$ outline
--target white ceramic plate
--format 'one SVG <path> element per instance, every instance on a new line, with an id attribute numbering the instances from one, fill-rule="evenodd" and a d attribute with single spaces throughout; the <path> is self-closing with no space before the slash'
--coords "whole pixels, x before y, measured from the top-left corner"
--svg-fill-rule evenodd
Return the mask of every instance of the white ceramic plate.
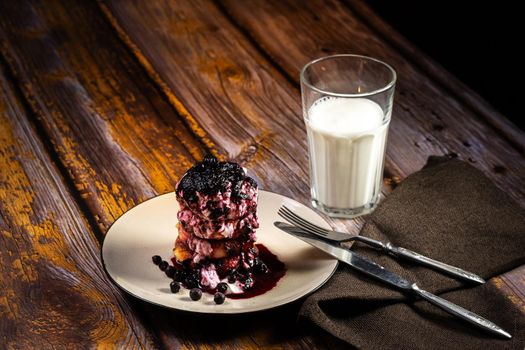
<path id="1" fill-rule="evenodd" d="M 262 243 L 286 265 L 286 273 L 273 289 L 261 295 L 245 299 L 227 299 L 223 305 L 215 305 L 212 295 L 205 293 L 200 301 L 190 301 L 189 291 L 183 288 L 176 295 L 170 292 L 169 285 L 171 280 L 152 262 L 151 257 L 157 254 L 168 262 L 172 256 L 172 250 L 177 234 L 176 226 L 177 221 L 176 214 L 179 208 L 174 193 L 165 194 L 146 201 L 126 212 L 108 230 L 102 248 L 102 258 L 106 271 L 114 282 L 124 290 L 134 296 L 154 304 L 181 310 L 203 313 L 219 313 L 228 314 L 252 312 L 271 308 L 291 302 L 316 290 L 330 278 L 337 266 L 337 260 L 273 226 L 273 221 L 282 221 L 277 212 L 280 206 L 285 204 L 307 219 L 321 226 L 329 228 L 328 224 L 313 210 L 293 200 L 275 193 L 259 191 L 258 212 L 261 227 L 257 230 L 258 243 Z"/>

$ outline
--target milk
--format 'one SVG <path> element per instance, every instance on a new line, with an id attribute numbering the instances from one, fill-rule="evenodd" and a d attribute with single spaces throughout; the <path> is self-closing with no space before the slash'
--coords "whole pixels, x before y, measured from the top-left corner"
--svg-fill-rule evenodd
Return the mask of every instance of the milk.
<path id="1" fill-rule="evenodd" d="M 353 209 L 373 205 L 380 190 L 388 126 L 390 115 L 386 116 L 379 104 L 364 98 L 343 98 L 325 97 L 318 100 L 310 107 L 306 119 L 306 123 L 309 145 L 312 197 L 314 205 L 336 209 Z"/>

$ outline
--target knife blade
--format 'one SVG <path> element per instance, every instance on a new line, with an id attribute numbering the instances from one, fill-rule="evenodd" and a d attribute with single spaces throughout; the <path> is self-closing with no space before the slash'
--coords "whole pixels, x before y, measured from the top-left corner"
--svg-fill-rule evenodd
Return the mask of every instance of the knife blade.
<path id="1" fill-rule="evenodd" d="M 305 232 L 301 228 L 282 222 L 274 222 L 274 225 L 285 232 L 321 250 L 335 258 L 347 264 L 353 268 L 365 274 L 406 292 L 417 295 L 447 312 L 489 332 L 509 339 L 513 337 L 507 332 L 492 322 L 478 315 L 455 304 L 422 289 L 416 284 L 407 280 L 378 264 L 350 250 L 335 245 L 318 237 Z"/>

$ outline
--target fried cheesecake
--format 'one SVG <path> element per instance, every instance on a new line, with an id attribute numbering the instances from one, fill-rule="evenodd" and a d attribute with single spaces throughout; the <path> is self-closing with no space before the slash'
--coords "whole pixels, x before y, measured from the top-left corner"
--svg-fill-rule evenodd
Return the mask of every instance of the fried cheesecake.
<path id="1" fill-rule="evenodd" d="M 255 231 L 259 226 L 257 214 L 258 185 L 254 179 L 248 176 L 245 171 L 239 164 L 231 162 L 220 162 L 214 156 L 208 156 L 188 170 L 176 185 L 176 197 L 180 207 L 177 214 L 178 222 L 177 226 L 178 234 L 173 251 L 175 261 L 184 276 L 184 284 L 189 288 L 199 287 L 213 291 L 222 280 L 227 278 L 229 283 L 236 283 L 246 290 L 252 287 L 253 283 L 250 270 L 261 267 L 261 263 L 257 257 L 258 251 L 255 245 L 256 237 Z"/>

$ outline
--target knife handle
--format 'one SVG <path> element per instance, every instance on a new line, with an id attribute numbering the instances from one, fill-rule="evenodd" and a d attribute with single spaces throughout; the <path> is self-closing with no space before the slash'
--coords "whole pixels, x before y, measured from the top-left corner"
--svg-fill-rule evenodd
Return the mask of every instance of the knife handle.
<path id="1" fill-rule="evenodd" d="M 455 276 L 465 280 L 476 282 L 481 284 L 486 283 L 484 279 L 477 275 L 454 266 L 449 265 L 444 263 L 430 258 L 405 248 L 393 246 L 391 243 L 386 243 L 384 249 L 389 253 L 395 256 L 402 257 L 415 262 L 419 263 Z"/>
<path id="2" fill-rule="evenodd" d="M 421 289 L 416 284 L 412 284 L 412 289 L 415 293 L 434 305 L 449 313 L 458 317 L 470 323 L 486 330 L 494 334 L 510 339 L 513 337 L 510 334 L 492 322 L 447 300 Z"/>

